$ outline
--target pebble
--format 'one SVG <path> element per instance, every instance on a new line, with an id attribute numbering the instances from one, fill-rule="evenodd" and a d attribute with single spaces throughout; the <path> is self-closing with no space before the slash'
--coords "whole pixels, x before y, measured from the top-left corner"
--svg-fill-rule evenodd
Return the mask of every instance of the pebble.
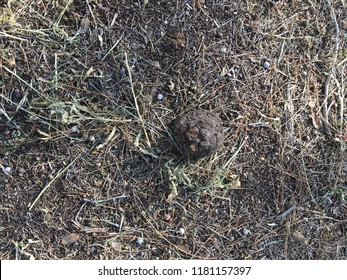
<path id="1" fill-rule="evenodd" d="M 3 167 L 3 172 L 6 173 L 10 173 L 11 169 L 11 167 Z"/>
<path id="2" fill-rule="evenodd" d="M 78 127 L 76 126 L 72 126 L 71 129 L 72 132 L 77 132 L 78 131 Z"/>
<path id="3" fill-rule="evenodd" d="M 163 95 L 159 93 L 157 96 L 157 100 L 161 101 L 162 99 L 163 101 L 164 96 Z"/>
<path id="4" fill-rule="evenodd" d="M 220 52 L 226 54 L 228 51 L 226 47 L 224 46 L 220 48 Z"/>
<path id="5" fill-rule="evenodd" d="M 136 244 L 138 245 L 142 245 L 143 243 L 143 238 L 140 237 L 136 239 Z"/>
<path id="6" fill-rule="evenodd" d="M 185 233 L 185 229 L 184 228 L 180 228 L 178 232 L 182 237 Z"/>
<path id="7" fill-rule="evenodd" d="M 332 205 L 333 201 L 332 200 L 328 195 L 324 200 L 323 202 L 327 205 L 330 205 L 328 206 Z"/>
<path id="8" fill-rule="evenodd" d="M 95 137 L 96 136 L 93 135 L 89 136 L 89 140 L 90 142 L 94 142 L 95 141 Z"/>
<path id="9" fill-rule="evenodd" d="M 268 69 L 270 66 L 270 62 L 268 61 L 264 61 L 263 63 L 263 67 L 266 69 Z"/>

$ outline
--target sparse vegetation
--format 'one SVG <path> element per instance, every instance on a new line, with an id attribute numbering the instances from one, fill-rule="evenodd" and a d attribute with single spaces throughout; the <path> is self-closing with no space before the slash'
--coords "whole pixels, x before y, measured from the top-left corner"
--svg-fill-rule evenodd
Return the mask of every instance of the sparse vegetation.
<path id="1" fill-rule="evenodd" d="M 0 188 L 1 196 L 0 259 L 347 259 L 347 182 L 346 121 L 347 25 L 346 2 L 337 0 L 289 1 L 252 1 L 194 0 L 190 1 L 9 0 L 0 2 Z M 223 123 L 225 139 L 223 148 L 213 155 L 192 162 L 180 154 L 172 133 L 173 120 L 192 109 L 210 110 L 219 116 Z"/>

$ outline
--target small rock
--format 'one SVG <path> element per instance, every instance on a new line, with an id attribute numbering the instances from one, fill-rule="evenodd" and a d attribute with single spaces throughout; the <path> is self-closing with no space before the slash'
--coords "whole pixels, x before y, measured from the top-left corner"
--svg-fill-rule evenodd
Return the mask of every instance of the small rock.
<path id="1" fill-rule="evenodd" d="M 78 241 L 80 236 L 78 236 L 80 235 L 76 233 L 72 233 L 67 235 L 62 239 L 61 243 L 64 245 L 70 244 L 74 243 Z"/>
<path id="2" fill-rule="evenodd" d="M 268 69 L 270 66 L 270 62 L 268 61 L 264 61 L 263 63 L 263 67 L 266 69 Z"/>
<path id="3" fill-rule="evenodd" d="M 333 204 L 333 203 L 332 199 L 328 196 L 326 198 L 325 196 L 324 202 L 323 200 L 324 204 L 325 204 L 329 206 Z"/>
<path id="4" fill-rule="evenodd" d="M 178 232 L 182 237 L 185 233 L 185 229 L 184 228 L 180 228 Z"/>
<path id="5" fill-rule="evenodd" d="M 143 244 L 143 238 L 140 237 L 136 239 L 136 244 L 140 246 L 141 245 Z"/>
<path id="6" fill-rule="evenodd" d="M 93 135 L 89 136 L 89 140 L 90 142 L 94 142 L 95 141 L 95 137 L 96 136 Z"/>
<path id="7" fill-rule="evenodd" d="M 224 46 L 220 48 L 220 52 L 226 54 L 228 51 L 226 47 Z"/>
<path id="8" fill-rule="evenodd" d="M 159 93 L 157 96 L 157 100 L 161 101 L 162 99 L 163 101 L 164 96 L 163 95 Z"/>
<path id="9" fill-rule="evenodd" d="M 152 64 L 154 67 L 160 69 L 161 68 L 160 63 L 159 61 L 153 61 Z"/>
<path id="10" fill-rule="evenodd" d="M 292 234 L 292 238 L 296 241 L 303 245 L 308 245 L 308 240 L 303 234 L 298 231 L 296 231 Z"/>
<path id="11" fill-rule="evenodd" d="M 52 221 L 52 215 L 50 213 L 46 213 L 44 217 L 44 223 L 48 224 L 49 223 Z"/>
<path id="12" fill-rule="evenodd" d="M 11 169 L 11 167 L 3 167 L 3 172 L 7 174 L 10 173 Z"/>

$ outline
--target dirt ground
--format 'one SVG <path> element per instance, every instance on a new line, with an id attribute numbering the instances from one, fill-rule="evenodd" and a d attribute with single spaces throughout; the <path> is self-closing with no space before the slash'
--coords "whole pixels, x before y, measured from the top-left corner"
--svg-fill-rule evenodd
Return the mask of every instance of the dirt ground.
<path id="1" fill-rule="evenodd" d="M 0 188 L 1 195 L 0 259 L 315 259 L 347 259 L 347 25 L 346 2 L 338 0 L 285 1 L 211 0 L 144 1 L 60 0 L 2 0 L 0 6 Z M 223 123 L 225 139 L 223 148 L 213 155 L 195 161 L 181 155 L 173 138 L 172 123 L 178 117 L 191 109 L 206 109 L 218 115 Z"/>

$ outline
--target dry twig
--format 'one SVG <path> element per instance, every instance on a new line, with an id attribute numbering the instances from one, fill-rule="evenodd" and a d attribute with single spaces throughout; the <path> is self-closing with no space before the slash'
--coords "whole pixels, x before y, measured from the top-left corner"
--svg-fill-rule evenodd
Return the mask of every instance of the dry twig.
<path id="1" fill-rule="evenodd" d="M 328 115 L 329 113 L 328 104 L 329 92 L 329 88 L 332 77 L 335 71 L 335 66 L 337 59 L 339 47 L 339 35 L 340 31 L 335 12 L 330 0 L 327 0 L 328 5 L 331 11 L 335 26 L 335 42 L 334 53 L 332 61 L 330 67 L 329 73 L 325 83 L 324 90 L 324 97 L 322 110 L 324 127 L 325 133 L 330 136 L 331 134 Z"/>
<path id="2" fill-rule="evenodd" d="M 36 198 L 31 204 L 28 209 L 29 212 L 34 206 L 40 198 L 45 192 L 56 180 L 58 178 L 77 160 L 80 156 L 78 156 L 68 164 L 64 169 L 60 170 L 59 171 L 57 175 L 44 187 Z"/>
<path id="3" fill-rule="evenodd" d="M 137 96 L 136 96 L 133 84 L 132 78 L 131 69 L 128 62 L 127 54 L 128 53 L 124 52 L 125 60 L 125 62 L 129 77 L 129 81 L 133 97 L 134 101 L 134 103 L 138 117 L 143 128 L 144 133 L 146 138 L 147 144 L 149 146 L 151 146 L 150 143 L 147 133 L 146 129 L 145 128 L 145 124 L 141 114 L 139 108 L 137 101 Z"/>
<path id="4" fill-rule="evenodd" d="M 296 209 L 296 204 L 294 204 L 285 211 L 280 214 L 279 213 L 276 217 L 276 219 L 282 219 L 284 218 L 294 210 Z"/>

